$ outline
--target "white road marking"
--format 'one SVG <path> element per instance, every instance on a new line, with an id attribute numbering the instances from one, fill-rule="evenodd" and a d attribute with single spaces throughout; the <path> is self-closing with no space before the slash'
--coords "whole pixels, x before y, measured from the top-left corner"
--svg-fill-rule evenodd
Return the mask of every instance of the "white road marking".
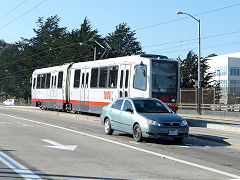
<path id="1" fill-rule="evenodd" d="M 207 149 L 212 148 L 212 146 L 204 146 L 203 149 Z"/>
<path id="2" fill-rule="evenodd" d="M 31 125 L 26 124 L 19 122 L 13 123 L 5 122 L 0 122 L 0 126 L 8 127 L 17 126 L 24 127 L 33 126 Z"/>
<path id="3" fill-rule="evenodd" d="M 5 122 L 0 122 L 0 126 L 4 126 L 5 127 L 9 125 L 13 125 L 13 123 Z"/>
<path id="4" fill-rule="evenodd" d="M 30 125 L 19 122 L 15 123 L 17 124 L 17 126 L 29 127 L 33 125 Z"/>
<path id="5" fill-rule="evenodd" d="M 29 170 L 25 167 L 14 160 L 2 152 L 0 150 L 0 161 L 1 161 L 6 165 L 17 173 L 25 179 L 28 180 L 41 180 L 42 178 L 36 175 L 31 171 Z"/>
<path id="6" fill-rule="evenodd" d="M 184 164 L 202 169 L 216 173 L 230 177 L 238 179 L 240 179 L 240 176 L 238 175 L 233 174 L 209 167 L 194 163 L 188 161 L 162 154 L 151 151 L 144 149 L 136 147 L 122 143 L 112 140 L 104 138 L 89 134 L 74 130 L 66 128 L 59 126 L 41 122 L 24 118 L 22 118 L 5 114 L 0 113 L 0 115 L 9 117 L 26 121 L 48 126 L 64 130 L 75 133 L 85 136 L 93 138 L 107 142 L 114 144 L 121 145 L 119 146 L 126 147 L 132 149 L 149 154 L 160 157 L 160 158 L 164 158 L 177 162 Z"/>
<path id="7" fill-rule="evenodd" d="M 188 146 L 178 146 L 176 147 L 187 148 L 191 148 Z"/>
<path id="8" fill-rule="evenodd" d="M 129 141 L 129 143 L 134 144 L 141 144 L 135 141 Z"/>
<path id="9" fill-rule="evenodd" d="M 74 151 L 78 145 L 66 145 L 60 144 L 54 141 L 47 139 L 42 139 L 42 141 L 46 142 L 53 145 L 54 146 L 44 146 L 47 147 L 59 149 L 66 150 Z"/>

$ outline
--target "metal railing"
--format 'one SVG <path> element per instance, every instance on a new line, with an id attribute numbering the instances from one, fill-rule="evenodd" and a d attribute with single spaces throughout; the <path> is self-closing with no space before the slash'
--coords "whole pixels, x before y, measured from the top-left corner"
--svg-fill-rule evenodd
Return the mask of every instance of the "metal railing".
<path id="1" fill-rule="evenodd" d="M 222 111 L 229 111 L 240 112 L 240 87 L 228 88 L 221 88 L 217 87 L 219 88 L 214 88 L 202 89 L 201 105 L 201 109 L 203 110 Z M 181 88 L 180 91 L 179 105 L 179 109 L 197 109 L 197 89 L 191 88 Z"/>

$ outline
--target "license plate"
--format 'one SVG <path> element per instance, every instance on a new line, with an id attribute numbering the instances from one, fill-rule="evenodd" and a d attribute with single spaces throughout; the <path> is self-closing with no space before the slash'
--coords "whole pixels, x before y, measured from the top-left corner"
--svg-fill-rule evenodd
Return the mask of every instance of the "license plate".
<path id="1" fill-rule="evenodd" d="M 168 135 L 178 135 L 178 131 L 176 130 L 169 130 Z"/>

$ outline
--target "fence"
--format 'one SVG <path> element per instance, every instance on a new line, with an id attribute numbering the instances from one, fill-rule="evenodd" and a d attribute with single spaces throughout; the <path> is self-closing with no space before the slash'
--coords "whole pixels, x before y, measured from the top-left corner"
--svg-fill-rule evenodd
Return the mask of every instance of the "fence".
<path id="1" fill-rule="evenodd" d="M 211 110 L 232 111 L 240 111 L 240 87 L 221 88 L 217 87 L 215 88 L 211 88 L 205 89 L 207 88 L 202 88 L 201 99 L 201 105 L 202 109 Z M 197 91 L 199 91 L 195 88 L 181 88 L 180 91 L 179 108 L 182 109 L 196 109 L 197 107 Z"/>

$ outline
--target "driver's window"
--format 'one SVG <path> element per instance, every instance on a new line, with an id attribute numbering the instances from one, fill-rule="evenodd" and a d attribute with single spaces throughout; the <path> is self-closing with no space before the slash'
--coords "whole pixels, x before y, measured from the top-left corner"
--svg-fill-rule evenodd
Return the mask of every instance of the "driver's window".
<path id="1" fill-rule="evenodd" d="M 133 108 L 131 102 L 127 100 L 126 99 L 123 107 L 123 111 L 133 111 Z"/>

